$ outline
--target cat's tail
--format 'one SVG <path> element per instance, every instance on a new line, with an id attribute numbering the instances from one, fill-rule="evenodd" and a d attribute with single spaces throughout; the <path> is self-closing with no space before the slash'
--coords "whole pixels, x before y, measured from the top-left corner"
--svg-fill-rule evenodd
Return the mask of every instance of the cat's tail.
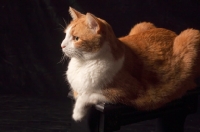
<path id="1" fill-rule="evenodd" d="M 151 29 L 156 28 L 155 25 L 149 22 L 142 22 L 137 24 L 131 29 L 131 32 L 130 30 L 129 35 L 132 35 L 140 33 Z"/>
<path id="2" fill-rule="evenodd" d="M 186 76 L 182 78 L 184 78 L 191 74 L 196 74 L 196 76 L 198 71 L 198 76 L 200 72 L 200 32 L 199 30 L 191 29 L 187 29 L 182 32 L 175 38 L 173 48 L 173 54 L 175 61 L 174 65 L 175 65 L 179 64 L 177 65 L 181 66 L 182 70 L 182 76 Z"/>

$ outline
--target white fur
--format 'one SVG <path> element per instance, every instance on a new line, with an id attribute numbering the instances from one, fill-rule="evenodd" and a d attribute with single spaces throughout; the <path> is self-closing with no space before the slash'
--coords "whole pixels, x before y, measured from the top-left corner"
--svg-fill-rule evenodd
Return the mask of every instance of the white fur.
<path id="1" fill-rule="evenodd" d="M 66 30 L 66 37 L 63 41 L 61 47 L 62 45 L 66 46 L 63 50 L 63 51 L 67 56 L 71 57 L 71 61 L 69 62 L 68 69 L 66 73 L 68 82 L 70 83 L 71 89 L 77 92 L 78 94 L 73 112 L 73 119 L 77 121 L 81 120 L 83 118 L 87 111 L 88 106 L 99 103 L 100 102 L 109 102 L 109 101 L 102 93 L 101 89 L 109 83 L 112 82 L 113 78 L 123 65 L 124 57 L 121 58 L 117 60 L 114 59 L 109 46 L 108 42 L 104 42 L 103 45 L 100 50 L 94 53 L 92 53 L 80 51 L 73 46 L 72 36 L 70 34 L 71 27 Z"/>
<path id="2" fill-rule="evenodd" d="M 72 57 L 73 57 L 75 52 L 77 52 L 74 45 L 73 38 L 73 37 L 70 32 L 71 32 L 71 27 L 68 27 L 65 31 L 66 35 L 64 40 L 62 41 L 61 46 L 61 47 L 65 47 L 63 48 L 62 49 L 62 50 L 67 56 L 71 58 Z"/>
<path id="3" fill-rule="evenodd" d="M 112 52 L 104 52 L 104 49 L 107 49 L 108 45 L 106 44 L 104 44 L 104 45 L 100 51 L 98 51 L 102 53 L 97 58 L 90 60 L 85 60 L 74 58 L 72 58 L 68 66 L 67 77 L 68 80 L 71 86 L 71 88 L 80 94 L 85 93 L 94 93 L 92 92 L 99 93 L 102 87 L 111 82 L 114 76 L 121 68 L 123 63 L 123 56 L 121 59 L 117 60 L 114 59 L 111 53 Z"/>
<path id="4" fill-rule="evenodd" d="M 80 121 L 86 114 L 89 107 L 90 109 L 89 105 L 90 106 L 94 104 L 96 104 L 100 102 L 108 102 L 108 100 L 101 94 L 93 93 L 89 93 L 91 94 L 84 94 L 80 95 L 77 99 L 74 107 L 73 114 L 72 116 L 75 121 Z"/>
<path id="5" fill-rule="evenodd" d="M 71 27 L 68 27 L 65 31 L 66 35 L 64 40 L 63 41 L 62 40 L 61 47 L 65 46 L 69 46 L 67 47 L 65 48 L 74 48 L 73 44 L 69 41 L 72 41 L 73 38 L 70 33 L 71 29 Z"/>
<path id="6" fill-rule="evenodd" d="M 70 84 L 72 89 L 78 93 L 78 98 L 77 98 L 73 113 L 73 119 L 77 121 L 82 119 L 83 117 L 86 113 L 88 106 L 89 105 L 96 104 L 100 102 L 108 102 L 110 101 L 106 99 L 106 97 L 102 95 L 101 90 L 105 85 L 111 82 L 112 82 L 113 78 L 116 74 L 121 68 L 123 64 L 124 58 L 118 59 L 120 60 L 115 60 L 112 55 L 111 52 L 104 52 L 104 50 L 107 50 L 109 46 L 107 45 L 109 44 L 105 43 L 101 50 L 97 53 L 96 54 L 97 58 L 90 60 L 83 60 L 75 58 L 72 58 L 70 62 L 68 67 L 68 71 L 66 72 L 67 76 L 67 78 Z"/>

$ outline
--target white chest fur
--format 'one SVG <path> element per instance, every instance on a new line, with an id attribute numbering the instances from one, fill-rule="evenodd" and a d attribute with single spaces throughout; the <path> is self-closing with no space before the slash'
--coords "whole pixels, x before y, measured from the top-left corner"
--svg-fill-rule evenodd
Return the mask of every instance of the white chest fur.
<path id="1" fill-rule="evenodd" d="M 113 80 L 113 78 L 116 74 L 121 68 L 122 67 L 124 58 L 123 57 L 120 59 L 116 60 L 112 59 L 112 57 L 107 56 L 107 59 L 99 59 L 84 61 L 85 62 L 78 60 L 80 59 L 72 58 L 71 60 L 68 67 L 68 71 L 66 72 L 67 76 L 67 78 L 71 86 L 71 88 L 80 94 L 86 93 L 90 94 L 91 93 L 97 93 L 101 92 L 101 88 Z"/>

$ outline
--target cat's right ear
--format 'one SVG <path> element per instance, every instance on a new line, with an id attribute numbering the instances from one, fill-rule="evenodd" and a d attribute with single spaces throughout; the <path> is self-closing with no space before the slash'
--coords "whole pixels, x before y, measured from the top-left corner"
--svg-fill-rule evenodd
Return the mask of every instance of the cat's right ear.
<path id="1" fill-rule="evenodd" d="M 93 15 L 89 13 L 87 13 L 86 16 L 86 21 L 90 29 L 91 29 L 95 32 L 98 33 L 100 30 L 100 24 L 98 19 Z"/>
<path id="2" fill-rule="evenodd" d="M 69 7 L 69 12 L 73 20 L 74 20 L 81 17 L 82 15 L 83 17 L 83 14 L 77 11 L 71 7 Z"/>

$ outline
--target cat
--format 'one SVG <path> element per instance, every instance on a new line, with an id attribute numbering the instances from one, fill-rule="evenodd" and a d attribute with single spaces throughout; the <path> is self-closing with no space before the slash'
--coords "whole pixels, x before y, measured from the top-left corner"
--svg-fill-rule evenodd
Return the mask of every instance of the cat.
<path id="1" fill-rule="evenodd" d="M 66 76 L 76 101 L 74 106 L 72 118 L 76 121 L 81 121 L 86 114 L 89 107 L 99 103 L 120 103 L 134 107 L 139 110 L 153 110 L 161 107 L 171 101 L 181 97 L 189 90 L 195 88 L 194 79 L 200 75 L 199 68 L 200 63 L 199 59 L 200 55 L 200 31 L 193 29 L 186 29 L 178 35 L 174 32 L 163 28 L 158 28 L 153 24 L 149 22 L 142 22 L 135 25 L 127 36 L 116 38 L 111 26 L 104 20 L 95 16 L 91 13 L 83 14 L 70 7 L 69 10 L 72 20 L 65 30 L 66 35 L 61 44 L 62 50 L 66 56 L 70 58 L 67 71 L 66 72 Z"/>

